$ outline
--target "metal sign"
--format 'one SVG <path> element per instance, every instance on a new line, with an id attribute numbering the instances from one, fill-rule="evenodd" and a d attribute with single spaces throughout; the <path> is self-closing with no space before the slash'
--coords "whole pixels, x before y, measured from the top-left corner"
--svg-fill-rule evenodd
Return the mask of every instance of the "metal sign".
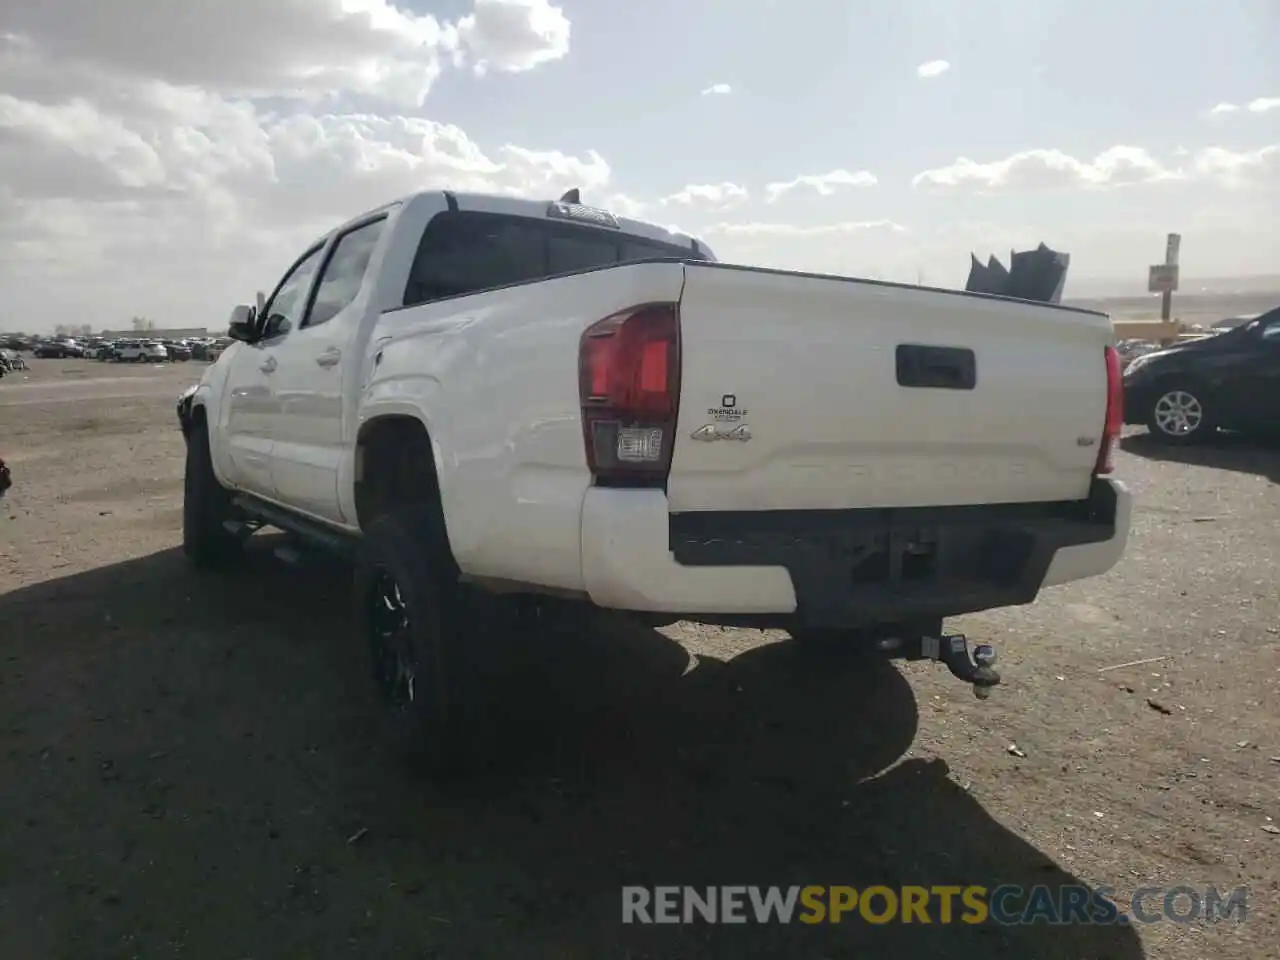
<path id="1" fill-rule="evenodd" d="M 1174 266 L 1178 265 L 1179 261 L 1181 238 L 1181 234 L 1170 233 L 1167 237 L 1165 264 Z"/>
<path id="2" fill-rule="evenodd" d="M 1175 263 L 1153 265 L 1149 267 L 1148 291 L 1154 293 L 1170 293 L 1178 290 L 1179 274 L 1179 266 Z"/>

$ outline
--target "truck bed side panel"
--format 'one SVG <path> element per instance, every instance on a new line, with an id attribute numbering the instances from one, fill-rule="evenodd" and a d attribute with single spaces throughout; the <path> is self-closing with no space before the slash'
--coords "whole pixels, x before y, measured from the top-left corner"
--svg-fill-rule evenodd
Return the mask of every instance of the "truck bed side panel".
<path id="1" fill-rule="evenodd" d="M 578 381 L 578 354 L 581 335 L 589 325 L 620 310 L 646 302 L 677 302 L 684 276 L 681 263 L 639 263 L 591 271 L 434 302 L 383 314 L 374 338 L 380 355 L 361 405 L 368 415 L 401 409 L 401 401 L 412 399 L 411 407 L 425 409 L 436 450 L 444 512 L 453 553 L 464 573 L 526 581 L 535 573 L 540 585 L 582 590 L 580 529 L 582 500 L 592 482 L 584 452 Z"/>

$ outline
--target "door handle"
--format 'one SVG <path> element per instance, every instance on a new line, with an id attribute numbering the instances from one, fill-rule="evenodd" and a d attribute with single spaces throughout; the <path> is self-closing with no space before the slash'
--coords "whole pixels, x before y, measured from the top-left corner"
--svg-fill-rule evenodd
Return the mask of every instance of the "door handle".
<path id="1" fill-rule="evenodd" d="M 260 370 L 265 373 L 271 373 L 275 371 L 278 365 L 276 360 L 273 356 L 269 356 L 260 366 Z"/>
<path id="2" fill-rule="evenodd" d="M 335 348 L 331 348 L 316 356 L 316 363 L 322 367 L 332 367 L 339 363 L 341 358 L 341 352 Z"/>
<path id="3" fill-rule="evenodd" d="M 912 344 L 900 344 L 895 348 L 897 384 L 906 387 L 944 389 L 971 390 L 976 387 L 976 360 L 974 352 L 967 348 L 961 348 Z"/>

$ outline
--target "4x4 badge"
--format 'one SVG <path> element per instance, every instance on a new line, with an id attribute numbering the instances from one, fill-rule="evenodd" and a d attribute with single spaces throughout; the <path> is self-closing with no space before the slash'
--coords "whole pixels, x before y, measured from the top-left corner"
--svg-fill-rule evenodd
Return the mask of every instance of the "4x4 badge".
<path id="1" fill-rule="evenodd" d="M 691 438 L 698 441 L 711 442 L 725 440 L 744 442 L 750 441 L 752 435 L 749 426 L 745 424 L 734 426 L 723 424 L 707 424 L 692 433 Z"/>

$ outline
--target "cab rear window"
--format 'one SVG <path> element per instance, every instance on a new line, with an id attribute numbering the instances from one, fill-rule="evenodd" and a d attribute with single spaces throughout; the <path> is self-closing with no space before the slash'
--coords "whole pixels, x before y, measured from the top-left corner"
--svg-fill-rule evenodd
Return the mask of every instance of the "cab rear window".
<path id="1" fill-rule="evenodd" d="M 434 216 L 422 237 L 406 288 L 404 302 L 406 307 L 436 300 L 577 271 L 654 258 L 706 259 L 690 246 L 664 243 L 593 227 L 480 212 L 450 211 Z"/>

